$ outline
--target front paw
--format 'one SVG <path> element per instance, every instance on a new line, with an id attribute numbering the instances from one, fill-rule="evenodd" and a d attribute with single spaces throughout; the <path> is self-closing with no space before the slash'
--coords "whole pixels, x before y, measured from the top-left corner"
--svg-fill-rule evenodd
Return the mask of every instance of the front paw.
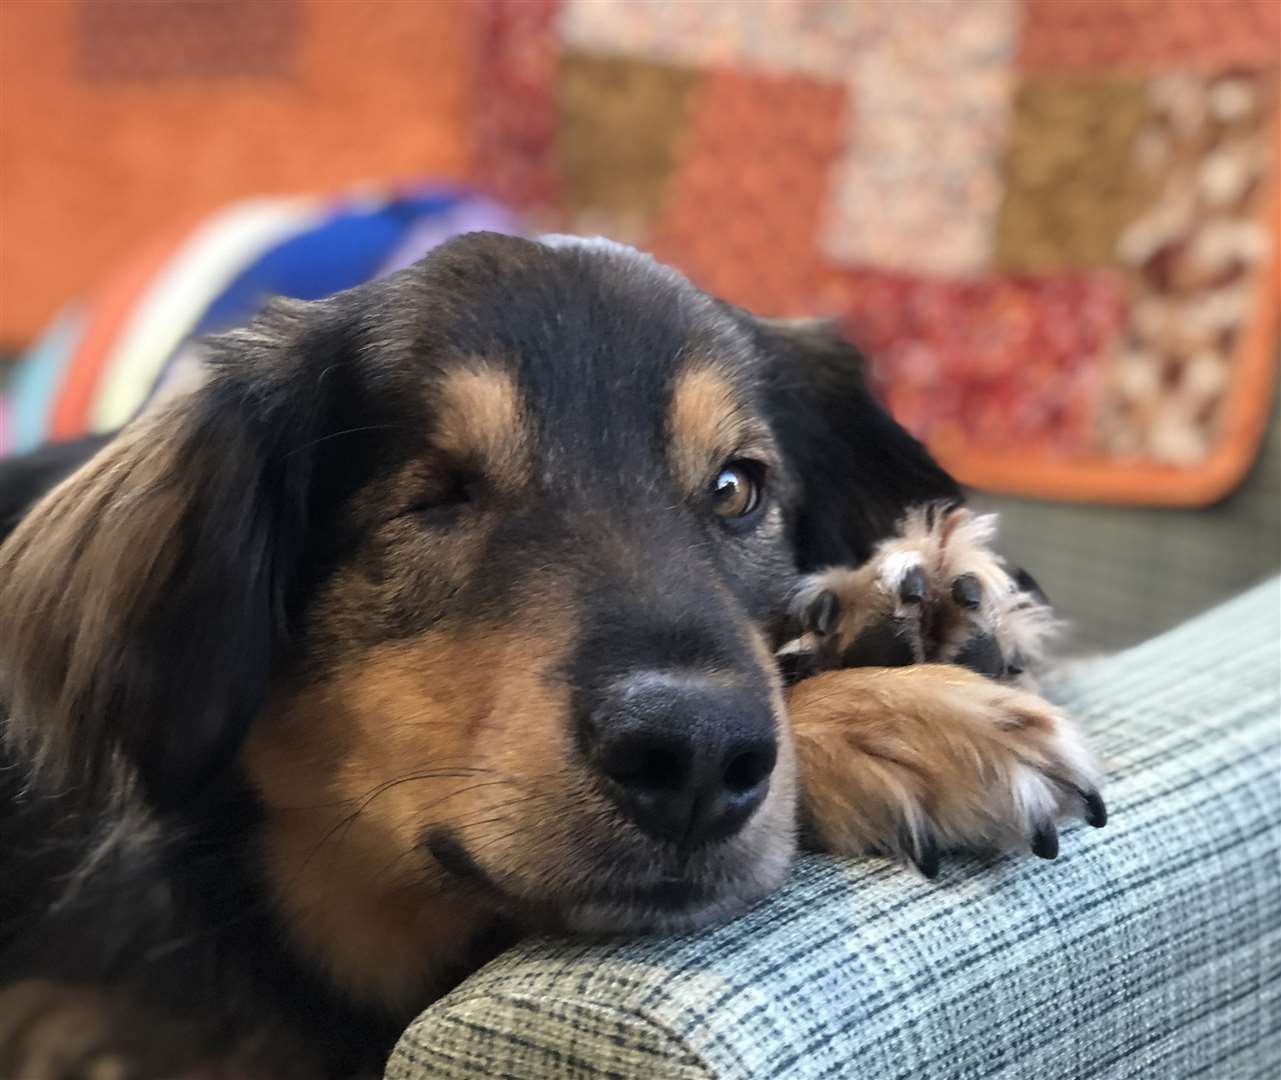
<path id="1" fill-rule="evenodd" d="M 1101 772 L 1080 731 L 1061 711 L 1035 695 L 950 666 L 924 665 L 874 671 L 853 669 L 823 673 L 792 687 L 789 704 L 801 768 L 803 805 L 818 848 L 846 855 L 878 851 L 912 862 L 929 878 L 938 873 L 940 854 L 950 850 L 1028 850 L 1045 859 L 1058 856 L 1058 822 L 1075 817 L 1102 828 L 1108 814 L 1099 790 Z"/>
<path id="2" fill-rule="evenodd" d="M 1027 673 L 1042 658 L 1047 640 L 1058 624 L 1043 595 L 1026 573 L 1011 575 L 991 547 L 997 521 L 993 515 L 976 516 L 964 508 L 933 505 L 917 508 L 906 517 L 895 536 L 879 545 L 871 559 L 856 569 L 836 567 L 806 578 L 794 595 L 790 616 L 796 635 L 780 652 L 785 668 L 800 675 L 846 667 L 893 666 L 927 663 L 954 663 L 990 677 L 1032 685 Z"/>

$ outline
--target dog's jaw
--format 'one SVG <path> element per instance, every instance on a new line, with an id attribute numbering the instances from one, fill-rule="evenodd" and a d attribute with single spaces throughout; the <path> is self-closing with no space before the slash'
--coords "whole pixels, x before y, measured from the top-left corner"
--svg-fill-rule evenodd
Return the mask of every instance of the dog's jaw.
<path id="1" fill-rule="evenodd" d="M 587 900 L 572 905 L 565 913 L 565 927 L 573 932 L 594 935 L 649 933 L 685 933 L 735 917 L 772 893 L 782 885 L 790 868 L 792 853 L 789 846 L 779 845 L 759 858 L 749 872 L 721 885 L 714 896 L 675 907 L 647 898 L 644 890 L 638 890 L 635 898 Z"/>

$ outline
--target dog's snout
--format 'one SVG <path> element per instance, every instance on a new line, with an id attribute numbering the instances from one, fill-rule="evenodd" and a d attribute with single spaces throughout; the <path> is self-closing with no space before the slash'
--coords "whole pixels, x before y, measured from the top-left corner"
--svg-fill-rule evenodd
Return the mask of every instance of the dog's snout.
<path id="1" fill-rule="evenodd" d="M 650 672 L 634 676 L 615 686 L 591 713 L 587 743 L 589 757 L 615 803 L 643 832 L 688 848 L 726 838 L 741 828 L 765 797 L 778 752 L 771 708 L 761 694 L 745 688 L 718 685 L 699 676 L 683 677 Z"/>

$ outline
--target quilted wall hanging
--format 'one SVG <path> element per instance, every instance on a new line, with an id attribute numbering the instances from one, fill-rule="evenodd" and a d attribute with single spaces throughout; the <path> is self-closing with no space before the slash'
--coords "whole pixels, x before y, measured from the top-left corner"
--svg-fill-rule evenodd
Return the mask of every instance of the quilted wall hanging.
<path id="1" fill-rule="evenodd" d="M 616 236 L 649 249 L 712 291 L 763 314 L 834 316 L 871 357 L 875 381 L 889 406 L 962 480 L 991 489 L 1053 498 L 1177 505 L 1206 504 L 1229 492 L 1254 459 L 1270 408 L 1276 364 L 1278 63 L 1281 58 L 1281 5 L 1271 0 L 768 0 L 752 3 L 672 3 L 661 0 L 491 0 L 482 6 L 474 172 L 486 188 L 549 227 Z"/>
<path id="2" fill-rule="evenodd" d="M 1278 64 L 1281 59 L 1281 2 L 1273 0 L 489 0 L 449 2 L 101 0 L 55 3 L 0 6 L 5 188 L 0 213 L 0 343 L 12 349 L 62 332 L 52 313 L 93 287 L 94 346 L 121 345 L 122 294 L 151 293 L 158 271 L 137 268 L 182 236 L 245 254 L 241 217 L 260 195 L 342 200 L 344 191 L 409 192 L 442 179 L 490 191 L 537 227 L 613 235 L 651 249 L 715 292 L 765 314 L 834 316 L 871 357 L 876 385 L 893 410 L 964 480 L 992 489 L 1071 499 L 1196 506 L 1229 492 L 1254 458 L 1267 419 L 1276 365 Z M 17 426 L 31 439 L 69 432 L 97 411 L 104 380 L 74 386 L 77 409 L 0 411 L 0 450 Z M 254 239 L 276 227 L 276 207 L 254 215 Z"/>

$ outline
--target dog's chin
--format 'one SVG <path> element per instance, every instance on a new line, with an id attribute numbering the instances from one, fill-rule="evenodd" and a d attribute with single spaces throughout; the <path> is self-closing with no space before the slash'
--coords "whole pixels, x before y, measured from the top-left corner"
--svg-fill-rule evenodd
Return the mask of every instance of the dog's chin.
<path id="1" fill-rule="evenodd" d="M 499 875 L 481 867 L 453 833 L 436 829 L 428 839 L 428 847 L 438 863 L 477 896 L 524 924 L 546 930 L 593 934 L 681 933 L 733 918 L 778 889 L 788 874 L 795 846 L 779 838 L 765 844 L 740 836 L 688 857 L 663 849 L 617 846 L 597 866 L 578 864 L 572 878 L 562 877 L 563 867 L 539 867 L 526 873 Z"/>
<path id="2" fill-rule="evenodd" d="M 740 914 L 773 892 L 784 882 L 791 859 L 780 854 L 761 856 L 749 865 L 736 867 L 733 873 L 715 872 L 664 877 L 630 884 L 620 883 L 607 892 L 589 893 L 561 906 L 564 925 L 569 931 L 592 934 L 680 933 L 728 920 Z"/>
<path id="3" fill-rule="evenodd" d="M 565 929 L 577 933 L 599 935 L 682 933 L 729 920 L 746 910 L 769 893 L 769 889 L 727 891 L 722 895 L 677 906 L 651 901 L 643 892 L 632 898 L 605 898 L 580 902 L 569 908 L 564 915 Z"/>

